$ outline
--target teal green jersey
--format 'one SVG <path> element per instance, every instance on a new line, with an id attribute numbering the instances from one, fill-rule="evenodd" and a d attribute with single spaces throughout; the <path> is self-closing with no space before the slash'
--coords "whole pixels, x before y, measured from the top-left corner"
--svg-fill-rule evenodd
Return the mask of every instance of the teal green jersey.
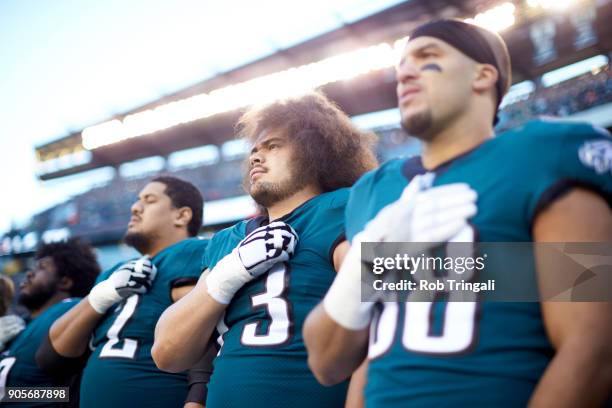
<path id="1" fill-rule="evenodd" d="M 81 299 L 67 299 L 50 307 L 28 323 L 25 329 L 10 343 L 9 348 L 0 355 L 0 395 L 5 387 L 36 387 L 59 386 L 68 386 L 57 382 L 38 368 L 35 360 L 35 356 L 39 346 L 48 335 L 49 330 L 54 321 L 75 305 Z M 41 407 L 55 407 L 55 403 L 28 403 L 32 406 Z M 24 407 L 24 403 L 3 403 L 2 406 Z"/>
<path id="2" fill-rule="evenodd" d="M 304 407 L 341 407 L 344 403 L 347 387 L 346 382 L 333 387 L 323 387 L 316 380 L 307 366 L 307 355 L 302 334 L 303 323 L 308 313 L 320 302 L 336 275 L 332 258 L 335 247 L 344 239 L 343 216 L 348 194 L 347 188 L 316 196 L 280 219 L 293 227 L 299 237 L 295 252 L 289 262 L 277 264 L 267 273 L 248 283 L 236 293 L 219 325 L 221 351 L 214 363 L 214 369 L 208 389 L 207 408 L 227 407 L 297 408 Z M 204 265 L 211 270 L 221 258 L 228 254 L 252 231 L 268 222 L 268 218 L 261 217 L 239 223 L 216 234 L 207 249 Z"/>
<path id="3" fill-rule="evenodd" d="M 553 350 L 547 339 L 539 303 L 493 302 L 406 302 L 381 304 L 371 328 L 366 405 L 372 407 L 482 406 L 487 407 L 525 406 L 536 385 L 553 355 Z M 537 214 L 574 186 L 592 189 L 612 204 L 612 140 L 606 131 L 584 124 L 535 121 L 494 138 L 431 171 L 435 174 L 433 186 L 459 182 L 466 183 L 478 193 L 478 213 L 471 219 L 476 239 L 482 242 L 502 242 L 533 241 L 532 226 Z M 411 178 L 426 171 L 417 158 L 391 161 L 360 179 L 352 189 L 346 211 L 347 238 L 352 239 L 381 208 L 397 199 Z M 459 324 L 446 324 L 445 319 L 458 318 Z"/>
<path id="4" fill-rule="evenodd" d="M 159 371 L 151 357 L 151 350 L 154 340 L 154 328 L 162 312 L 173 303 L 171 296 L 172 289 L 180 282 L 195 283 L 201 272 L 201 260 L 208 241 L 195 238 L 184 240 L 164 249 L 151 259 L 158 271 L 150 291 L 143 295 L 133 295 L 109 310 L 95 330 L 91 343 L 92 353 L 85 367 L 81 384 L 81 408 L 97 407 L 104 408 L 136 407 L 175 407 L 182 406 L 188 390 L 186 373 L 173 374 Z M 101 274 L 97 281 L 105 280 L 119 265 Z"/>

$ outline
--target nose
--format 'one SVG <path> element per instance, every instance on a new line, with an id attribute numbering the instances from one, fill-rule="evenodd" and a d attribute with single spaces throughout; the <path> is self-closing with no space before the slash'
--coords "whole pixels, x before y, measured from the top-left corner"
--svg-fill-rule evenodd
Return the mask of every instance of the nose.
<path id="1" fill-rule="evenodd" d="M 34 273 L 32 269 L 30 267 L 26 273 L 26 279 L 31 279 L 34 275 Z"/>
<path id="2" fill-rule="evenodd" d="M 264 158 L 262 153 L 258 151 L 251 154 L 249 160 L 250 166 L 251 168 L 257 165 L 259 165 L 263 163 L 264 162 Z"/>
<path id="3" fill-rule="evenodd" d="M 136 215 L 134 214 L 138 214 L 142 212 L 142 206 L 140 200 L 138 200 L 132 204 L 131 209 L 131 214 Z"/>
<path id="4" fill-rule="evenodd" d="M 396 70 L 396 79 L 399 85 L 415 79 L 419 77 L 419 71 L 417 66 L 408 59 L 403 59 L 397 67 Z"/>

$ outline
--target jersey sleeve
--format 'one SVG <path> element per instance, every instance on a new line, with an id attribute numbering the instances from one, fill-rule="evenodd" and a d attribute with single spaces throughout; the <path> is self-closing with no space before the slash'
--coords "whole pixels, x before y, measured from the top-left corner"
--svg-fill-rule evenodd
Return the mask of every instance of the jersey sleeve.
<path id="1" fill-rule="evenodd" d="M 177 276 L 175 276 L 172 282 L 172 287 L 177 287 L 183 285 L 185 281 L 191 280 L 193 284 L 200 276 L 202 272 L 201 263 L 202 265 L 202 258 L 205 253 L 209 243 L 209 240 L 201 239 L 191 239 L 180 252 L 179 257 L 182 263 L 182 267 L 180 271 L 177 271 Z"/>
<path id="2" fill-rule="evenodd" d="M 210 242 L 209 244 L 204 252 L 201 259 L 200 270 L 203 272 L 208 269 L 208 266 L 207 253 L 210 246 Z"/>
<path id="3" fill-rule="evenodd" d="M 345 229 L 346 239 L 350 242 L 356 234 L 363 230 L 369 219 L 369 213 L 368 209 L 370 200 L 375 187 L 376 177 L 379 170 L 374 170 L 367 173 L 358 180 L 350 190 L 344 216 L 345 220 Z"/>
<path id="4" fill-rule="evenodd" d="M 226 234 L 226 230 L 224 229 L 215 233 L 211 239 L 210 239 L 202 257 L 201 266 L 201 270 L 212 269 L 216 263 L 215 258 L 216 258 L 216 254 L 219 250 L 220 244 L 223 240 L 223 236 Z"/>
<path id="5" fill-rule="evenodd" d="M 529 215 L 532 222 L 537 215 L 551 204 L 573 188 L 586 188 L 598 194 L 612 206 L 612 138 L 606 130 L 586 124 L 570 124 L 558 125 L 558 133 L 554 145 L 549 144 L 547 151 L 541 151 L 542 155 L 548 154 L 552 155 L 547 169 L 543 169 L 542 181 L 536 191 L 530 204 Z"/>
<path id="6" fill-rule="evenodd" d="M 215 252 L 218 246 L 220 235 L 222 235 L 224 231 L 219 231 L 210 239 L 209 243 L 204 252 L 201 263 L 201 270 L 202 272 L 208 269 L 212 269 L 216 263 L 214 260 L 215 256 Z"/>
<path id="7" fill-rule="evenodd" d="M 343 188 L 329 193 L 327 204 L 324 206 L 325 210 L 325 217 L 322 217 L 324 225 L 321 227 L 327 230 L 326 235 L 327 239 L 323 241 L 325 246 L 320 249 L 324 252 L 328 254 L 329 261 L 333 266 L 333 255 L 338 245 L 346 240 L 344 217 L 349 194 L 349 188 Z"/>
<path id="8" fill-rule="evenodd" d="M 73 307 L 78 304 L 81 298 L 71 298 L 63 301 L 55 305 L 51 311 L 50 309 L 49 318 L 52 323 L 57 319 L 67 312 Z"/>
<path id="9" fill-rule="evenodd" d="M 609 132 L 604 129 L 585 124 L 579 127 L 575 131 L 565 135 L 560 156 L 560 176 L 579 186 L 591 189 L 601 195 L 612 206 L 612 138 Z"/>

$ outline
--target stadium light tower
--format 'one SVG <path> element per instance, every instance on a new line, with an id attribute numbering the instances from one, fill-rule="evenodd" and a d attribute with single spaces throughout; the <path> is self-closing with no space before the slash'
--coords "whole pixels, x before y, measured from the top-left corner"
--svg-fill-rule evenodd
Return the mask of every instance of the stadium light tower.
<path id="1" fill-rule="evenodd" d="M 506 2 L 478 14 L 473 18 L 466 19 L 465 21 L 496 32 L 504 31 L 515 24 L 515 5 L 509 2 Z"/>

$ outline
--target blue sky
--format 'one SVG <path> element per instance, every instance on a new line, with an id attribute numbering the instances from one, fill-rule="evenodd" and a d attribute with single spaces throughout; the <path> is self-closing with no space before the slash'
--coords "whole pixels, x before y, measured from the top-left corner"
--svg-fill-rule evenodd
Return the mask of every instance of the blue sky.
<path id="1" fill-rule="evenodd" d="M 82 178 L 43 183 L 36 179 L 34 147 L 133 108 L 247 62 L 255 60 L 280 48 L 287 48 L 306 39 L 334 29 L 344 22 L 351 22 L 400 2 L 396 0 L 266 0 L 259 1 L 237 0 L 210 1 L 180 0 L 72 0 L 2 0 L 0 4 L 0 130 L 0 168 L 4 189 L 0 203 L 0 234 L 13 224 L 22 225 L 35 213 L 62 201 L 86 188 Z"/>

